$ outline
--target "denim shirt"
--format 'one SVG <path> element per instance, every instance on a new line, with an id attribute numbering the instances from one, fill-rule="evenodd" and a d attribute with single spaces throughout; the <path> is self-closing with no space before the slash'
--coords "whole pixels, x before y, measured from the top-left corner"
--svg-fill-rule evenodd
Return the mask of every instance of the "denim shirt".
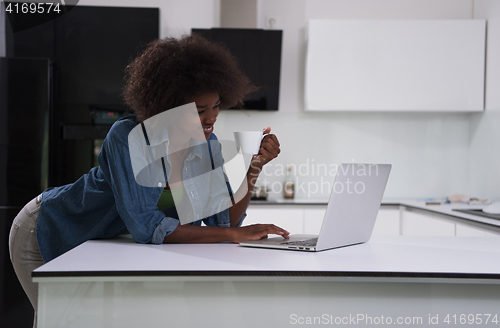
<path id="1" fill-rule="evenodd" d="M 165 186 L 146 187 L 135 182 L 128 145 L 128 137 L 131 130 L 138 125 L 134 114 L 119 119 L 111 128 L 103 143 L 98 158 L 99 166 L 92 169 L 74 183 L 44 191 L 37 224 L 37 238 L 42 257 L 46 263 L 87 240 L 113 238 L 128 231 L 137 243 L 162 244 L 164 238 L 173 232 L 179 224 L 179 218 L 175 207 L 162 211 L 158 210 L 157 203 Z M 195 159 L 210 155 L 213 168 L 222 167 L 224 160 L 216 136 L 212 133 L 208 141 L 212 147 L 204 147 L 209 150 L 205 152 L 196 148 L 187 156 L 183 169 L 186 176 L 197 176 Z M 218 213 L 190 223 L 199 226 L 202 221 L 209 226 L 230 227 L 229 208 Z M 192 184 L 186 183 L 184 187 L 191 203 L 202 204 L 208 200 L 202 197 L 208 193 L 195 190 Z M 163 163 L 170 163 L 168 157 L 163 159 Z M 228 192 L 232 195 L 229 184 L 227 184 Z M 246 214 L 238 224 L 240 226 Z"/>

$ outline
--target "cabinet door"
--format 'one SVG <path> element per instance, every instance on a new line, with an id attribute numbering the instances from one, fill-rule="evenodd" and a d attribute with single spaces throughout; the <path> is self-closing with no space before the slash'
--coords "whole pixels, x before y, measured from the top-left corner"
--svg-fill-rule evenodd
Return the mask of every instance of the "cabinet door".
<path id="1" fill-rule="evenodd" d="M 485 236 L 485 231 L 468 225 L 456 223 L 456 236 L 479 236 L 481 237 Z"/>
<path id="2" fill-rule="evenodd" d="M 310 208 L 304 209 L 304 233 L 307 234 L 317 235 L 319 234 L 326 210 L 326 206 L 314 206 L 314 208 Z"/>
<path id="3" fill-rule="evenodd" d="M 378 214 L 372 235 L 375 236 L 396 236 L 400 235 L 400 213 L 398 209 L 380 209 Z"/>
<path id="4" fill-rule="evenodd" d="M 445 219 L 437 218 L 431 215 L 422 214 L 410 211 L 406 211 L 404 216 L 403 223 L 403 235 L 412 236 L 455 236 L 455 223 Z"/>
<path id="5" fill-rule="evenodd" d="M 339 110 L 366 111 L 482 111 L 484 104 L 484 90 L 486 35 L 486 20 L 469 19 L 465 20 L 385 20 L 313 19 L 309 21 L 305 83 L 306 103 L 306 110 L 321 111 Z"/>
<path id="6" fill-rule="evenodd" d="M 477 228 L 473 226 L 465 224 L 457 223 L 456 224 L 456 236 L 477 236 L 481 237 L 486 236 L 500 236 L 500 234 L 499 234 L 492 232 L 487 231 L 483 229 Z"/>
<path id="7" fill-rule="evenodd" d="M 400 235 L 399 210 L 395 209 L 380 209 L 377 218 L 372 235 L 385 236 L 395 236 Z M 304 209 L 304 234 L 319 234 L 326 210 L 326 206 L 318 206 L 315 208 L 310 208 Z"/>
<path id="8" fill-rule="evenodd" d="M 263 224 L 274 224 L 288 231 L 292 234 L 302 234 L 304 230 L 303 227 L 303 213 L 302 209 L 288 206 L 271 205 L 258 206 L 252 205 L 246 210 L 247 216 L 243 222 L 243 226 L 260 223 Z"/>

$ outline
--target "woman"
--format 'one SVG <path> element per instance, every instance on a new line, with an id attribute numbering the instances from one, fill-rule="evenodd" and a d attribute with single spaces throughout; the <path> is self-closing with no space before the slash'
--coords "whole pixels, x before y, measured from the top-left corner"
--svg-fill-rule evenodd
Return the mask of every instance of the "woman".
<path id="1" fill-rule="evenodd" d="M 266 238 L 268 234 L 278 234 L 288 239 L 288 232 L 271 224 L 240 227 L 255 182 L 263 166 L 277 156 L 281 150 L 276 136 L 269 134 L 270 128 L 263 131 L 268 135 L 263 139 L 259 154 L 254 156 L 247 174 L 247 184 L 244 195 L 239 195 L 241 200 L 229 208 L 203 219 L 207 226 L 201 226 L 201 220 L 180 225 L 172 195 L 180 191 L 180 199 L 194 203 L 199 201 L 196 194 L 203 194 L 203 190 L 191 190 L 189 184 L 183 185 L 182 177 L 196 170 L 184 139 L 172 139 L 168 144 L 168 155 L 164 156 L 161 163 L 166 167 L 166 185 L 145 186 L 136 182 L 132 166 L 128 135 L 136 126 L 170 109 L 191 103 L 196 105 L 197 124 L 203 127 L 204 142 L 218 140 L 212 132 L 220 109 L 242 104 L 243 97 L 256 89 L 238 68 L 235 58 L 221 46 L 193 34 L 177 39 L 171 38 L 153 41 L 142 54 L 127 67 L 127 82 L 124 92 L 124 100 L 136 112 L 119 120 L 111 127 L 98 156 L 99 165 L 75 182 L 61 187 L 49 189 L 26 205 L 14 220 L 9 237 L 10 256 L 16 273 L 35 310 L 37 309 L 37 285 L 31 281 L 31 271 L 89 239 L 110 238 L 129 232 L 136 242 L 157 244 L 166 243 L 200 243 L 230 241 L 236 242 Z M 209 156 L 212 162 L 223 162 L 219 147 L 212 148 Z"/>

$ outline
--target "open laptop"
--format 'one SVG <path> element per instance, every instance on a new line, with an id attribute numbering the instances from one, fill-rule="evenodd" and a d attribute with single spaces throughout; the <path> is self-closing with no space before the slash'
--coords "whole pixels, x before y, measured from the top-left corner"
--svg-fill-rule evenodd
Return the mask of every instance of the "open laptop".
<path id="1" fill-rule="evenodd" d="M 290 235 L 290 240 L 279 237 L 264 239 L 256 241 L 240 242 L 241 246 L 282 249 L 313 252 L 357 244 L 366 242 L 370 239 L 385 189 L 391 168 L 391 164 L 364 164 L 348 163 L 339 165 L 333 186 L 330 198 L 323 221 L 319 236 L 313 235 Z"/>

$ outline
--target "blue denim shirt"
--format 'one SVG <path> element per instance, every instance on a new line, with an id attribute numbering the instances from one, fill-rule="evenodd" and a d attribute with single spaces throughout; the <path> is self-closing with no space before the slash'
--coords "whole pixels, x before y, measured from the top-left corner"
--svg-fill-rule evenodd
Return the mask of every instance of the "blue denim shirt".
<path id="1" fill-rule="evenodd" d="M 42 258 L 47 262 L 88 240 L 113 238 L 128 231 L 137 243 L 161 244 L 164 238 L 175 230 L 179 224 L 179 219 L 175 208 L 168 209 L 163 212 L 158 210 L 157 203 L 165 186 L 151 187 L 142 186 L 135 181 L 130 158 L 128 143 L 128 134 L 138 124 L 135 115 L 129 115 L 119 120 L 113 125 L 104 141 L 98 157 L 99 166 L 92 169 L 74 183 L 44 191 L 37 226 L 37 238 Z M 209 226 L 230 227 L 229 209 L 226 209 L 218 213 L 192 223 L 200 226 L 202 221 Z M 213 147 L 216 137 L 213 133 L 208 140 L 212 146 L 207 153 L 195 149 L 196 157 L 210 156 L 216 167 L 221 166 L 223 162 L 221 147 Z M 200 203 L 201 192 L 190 189 L 192 185 L 185 183 L 185 189 L 192 203 Z M 189 175 L 193 176 L 197 175 L 195 161 L 189 162 L 195 156 L 188 156 L 184 168 Z M 167 157 L 163 163 L 170 163 Z"/>

